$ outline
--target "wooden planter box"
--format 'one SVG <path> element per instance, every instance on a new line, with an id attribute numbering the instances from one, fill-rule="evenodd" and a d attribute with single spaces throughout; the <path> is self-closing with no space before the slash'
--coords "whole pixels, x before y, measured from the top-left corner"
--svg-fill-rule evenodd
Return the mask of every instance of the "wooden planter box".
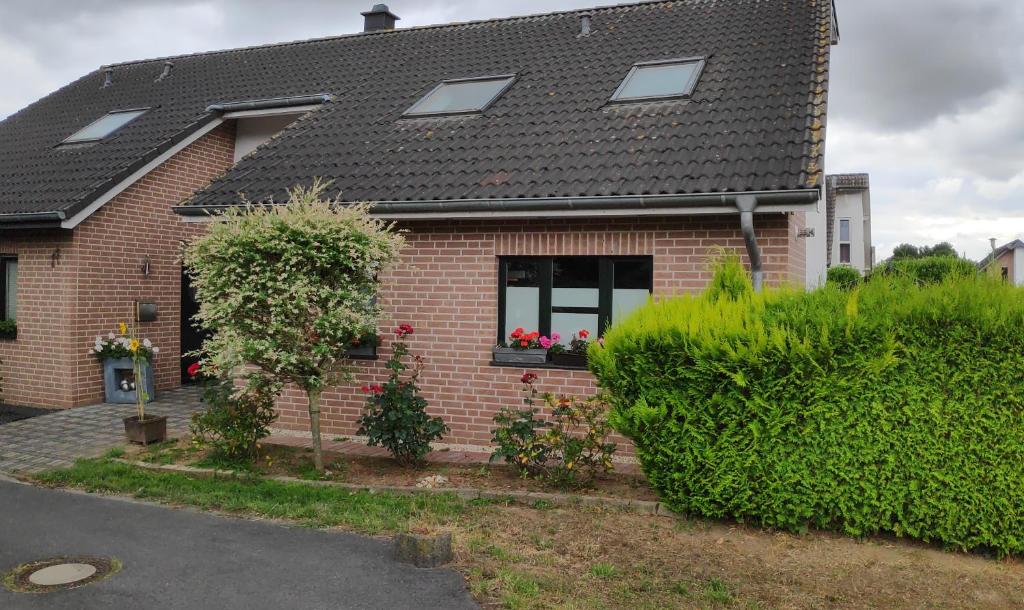
<path id="1" fill-rule="evenodd" d="M 134 379 L 134 367 L 132 359 L 127 358 L 107 359 L 103 361 L 104 377 L 105 401 L 109 403 L 128 404 L 137 404 L 137 393 L 133 390 L 123 391 L 120 385 L 122 378 Z M 151 363 L 147 361 L 142 363 L 141 368 L 142 380 L 135 380 L 136 384 L 144 387 L 148 396 L 147 403 L 155 398 L 154 379 Z"/>
<path id="2" fill-rule="evenodd" d="M 586 368 L 588 362 L 587 355 L 574 353 L 563 352 L 561 353 L 555 353 L 551 355 L 551 360 L 552 364 L 562 366 Z"/>
<path id="3" fill-rule="evenodd" d="M 147 416 L 144 420 L 140 421 L 138 416 L 131 416 L 123 420 L 125 427 L 126 439 L 132 443 L 145 445 L 162 442 L 167 439 L 167 416 Z"/>
<path id="4" fill-rule="evenodd" d="M 544 349 L 515 349 L 511 348 L 495 347 L 493 350 L 493 360 L 495 363 L 510 364 L 543 364 L 547 362 L 548 352 Z"/>

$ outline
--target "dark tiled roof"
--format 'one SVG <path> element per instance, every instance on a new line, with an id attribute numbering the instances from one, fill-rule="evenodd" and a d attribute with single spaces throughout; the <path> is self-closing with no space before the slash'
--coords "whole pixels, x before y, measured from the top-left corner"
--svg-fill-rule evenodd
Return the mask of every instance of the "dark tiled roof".
<path id="1" fill-rule="evenodd" d="M 836 215 L 836 198 L 838 193 L 844 191 L 855 191 L 870 190 L 869 173 L 855 173 L 853 174 L 835 174 L 827 176 L 826 181 L 826 263 L 827 267 L 831 267 Z"/>
<path id="2" fill-rule="evenodd" d="M 70 214 L 209 117 L 205 110 L 212 103 L 329 93 L 335 100 L 303 118 L 193 198 L 193 204 L 235 203 L 241 193 L 254 200 L 280 196 L 287 187 L 319 177 L 331 178 L 345 200 L 419 200 L 699 193 L 817 188 L 821 181 L 829 48 L 831 0 L 683 0 L 355 35 L 177 57 L 170 77 L 156 83 L 164 59 L 114 65 L 112 87 L 102 88 L 103 70 L 95 71 L 0 123 L 0 213 L 64 210 Z M 708 64 L 691 100 L 612 106 L 606 102 L 635 62 L 706 55 Z M 402 113 L 442 79 L 516 73 L 517 82 L 481 116 L 424 120 L 400 119 Z M 112 109 L 153 108 L 109 140 L 78 148 L 56 148 L 65 137 Z M 593 34 L 578 37 L 582 12 L 593 14 Z"/>
<path id="3" fill-rule="evenodd" d="M 992 253 L 983 258 L 978 264 L 981 268 L 987 267 L 994 260 L 1000 257 L 1006 252 L 1024 248 L 1024 240 L 1017 239 L 999 247 Z"/>

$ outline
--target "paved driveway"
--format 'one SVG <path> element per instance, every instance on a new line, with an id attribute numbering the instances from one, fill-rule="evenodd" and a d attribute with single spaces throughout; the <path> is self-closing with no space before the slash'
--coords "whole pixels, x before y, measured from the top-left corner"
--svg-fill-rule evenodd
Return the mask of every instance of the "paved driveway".
<path id="1" fill-rule="evenodd" d="M 46 594 L 17 594 L 0 587 L 0 608 L 7 610 L 39 609 L 56 610 L 79 610 L 131 608 L 200 610 L 321 609 L 461 609 L 478 608 L 465 589 L 463 578 L 453 570 L 421 570 L 391 560 L 387 542 L 349 534 L 283 526 L 267 522 L 243 520 L 71 492 L 38 488 L 0 480 L 0 574 L 22 563 L 64 555 L 84 555 L 120 558 L 124 570 L 111 578 L 76 589 Z"/>
<path id="2" fill-rule="evenodd" d="M 135 414 L 135 405 L 100 404 L 57 411 L 49 414 L 0 425 L 0 473 L 31 472 L 70 465 L 78 458 L 99 456 L 111 448 L 125 444 L 123 418 Z M 203 408 L 199 400 L 200 390 L 195 387 L 182 387 L 160 392 L 157 399 L 147 406 L 147 413 L 168 416 L 168 434 L 174 436 L 185 433 L 192 413 Z"/>

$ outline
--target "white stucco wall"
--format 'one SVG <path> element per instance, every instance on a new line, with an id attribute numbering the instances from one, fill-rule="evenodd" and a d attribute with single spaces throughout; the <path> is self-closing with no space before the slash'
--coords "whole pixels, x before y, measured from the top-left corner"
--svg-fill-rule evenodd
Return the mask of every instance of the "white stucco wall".
<path id="1" fill-rule="evenodd" d="M 841 237 L 840 228 L 841 220 L 850 220 L 850 233 L 851 255 L 849 264 L 864 273 L 871 269 L 869 238 L 867 234 L 869 224 L 864 212 L 865 205 L 864 198 L 865 192 L 841 192 L 836 195 L 836 210 L 833 243 L 832 262 L 833 266 L 841 265 L 840 252 Z"/>
<path id="2" fill-rule="evenodd" d="M 296 120 L 301 114 L 290 114 L 237 119 L 235 150 L 234 159 L 236 163 L 245 156 Z"/>
<path id="3" fill-rule="evenodd" d="M 821 285 L 825 282 L 827 270 L 826 243 L 826 230 L 827 222 L 825 201 L 823 197 L 818 203 L 816 211 L 807 213 L 806 220 L 806 228 L 814 230 L 814 236 L 806 238 L 806 285 L 808 289 L 813 289 Z"/>

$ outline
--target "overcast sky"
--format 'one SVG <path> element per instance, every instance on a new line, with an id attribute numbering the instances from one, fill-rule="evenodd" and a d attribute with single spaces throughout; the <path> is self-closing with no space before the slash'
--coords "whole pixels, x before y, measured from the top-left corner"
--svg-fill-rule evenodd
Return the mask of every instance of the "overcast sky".
<path id="1" fill-rule="evenodd" d="M 833 52 L 826 161 L 828 173 L 867 172 L 871 173 L 874 238 L 880 260 L 899 242 L 922 244 L 949 241 L 973 259 L 987 254 L 989 236 L 1002 243 L 1024 236 L 1024 69 L 1024 2 L 1017 0 L 837 0 L 843 42 Z M 361 11 L 369 9 L 373 0 L 2 0 L 0 16 L 0 117 L 6 116 L 102 64 L 183 53 L 355 32 L 362 28 Z M 608 0 L 521 0 L 515 3 L 475 0 L 390 0 L 391 9 L 402 18 L 399 27 L 524 14 L 608 4 Z"/>

